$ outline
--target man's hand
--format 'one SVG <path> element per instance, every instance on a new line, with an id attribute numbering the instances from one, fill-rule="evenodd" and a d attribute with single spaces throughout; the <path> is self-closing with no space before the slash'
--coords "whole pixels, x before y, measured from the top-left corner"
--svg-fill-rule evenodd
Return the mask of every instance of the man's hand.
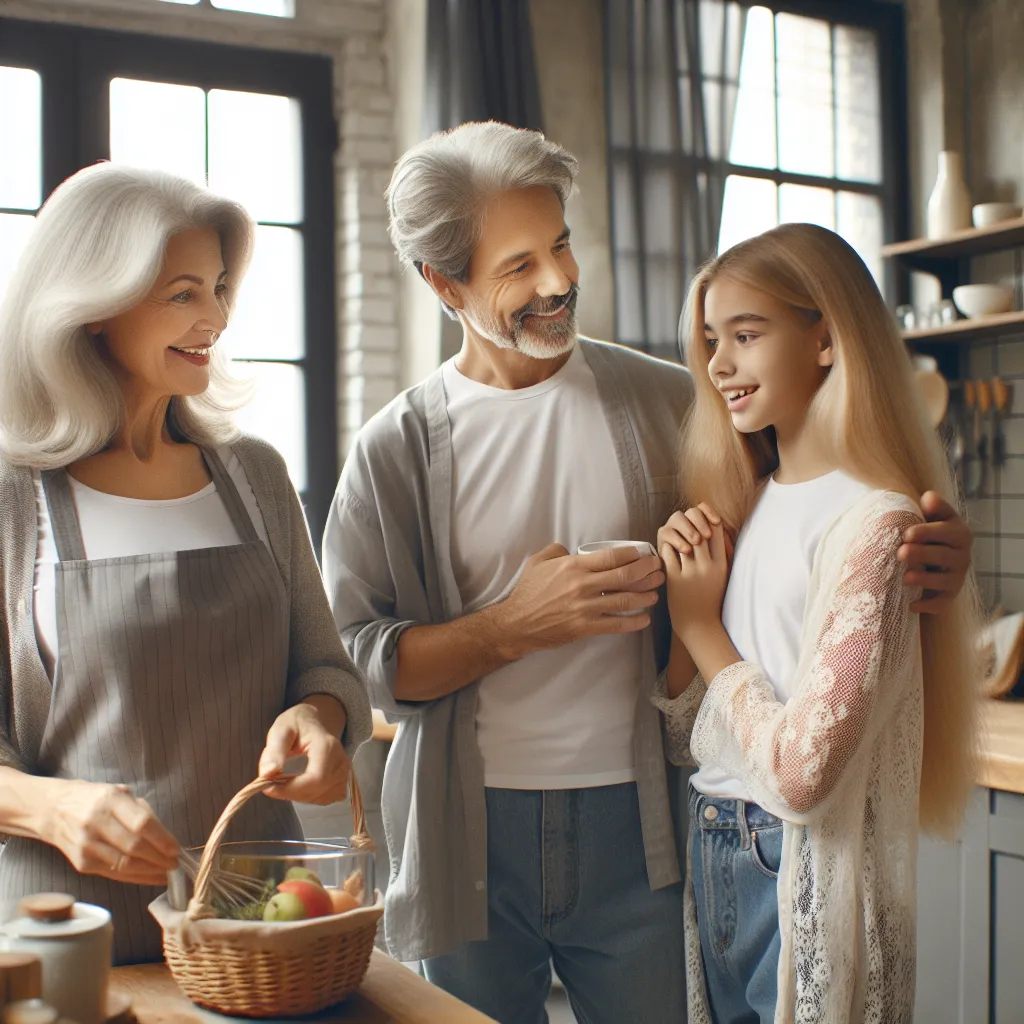
<path id="1" fill-rule="evenodd" d="M 266 745 L 259 762 L 258 773 L 261 778 L 273 777 L 282 773 L 287 759 L 303 755 L 307 756 L 307 766 L 303 773 L 290 781 L 265 791 L 265 795 L 277 799 L 322 805 L 343 801 L 347 796 L 350 762 L 338 736 L 323 719 L 327 712 L 310 702 L 304 702 L 287 709 L 276 720 L 268 732 Z M 324 698 L 341 708 L 333 698 Z"/>
<path id="2" fill-rule="evenodd" d="M 971 560 L 972 533 L 952 507 L 934 492 L 929 491 L 922 496 L 920 504 L 927 523 L 912 526 L 904 533 L 903 544 L 897 552 L 897 558 L 906 564 L 904 579 L 905 585 L 923 588 L 922 598 L 911 607 L 914 611 L 933 614 L 946 610 L 958 595 L 964 584 Z"/>
<path id="3" fill-rule="evenodd" d="M 665 581 L 659 557 L 641 555 L 633 548 L 614 548 L 592 554 L 572 556 L 562 545 L 552 544 L 527 560 L 519 580 L 507 599 L 488 610 L 504 645 L 506 660 L 515 660 L 533 651 L 556 648 L 588 636 L 634 632 L 645 629 L 651 623 L 647 610 L 658 602 L 657 590 Z"/>

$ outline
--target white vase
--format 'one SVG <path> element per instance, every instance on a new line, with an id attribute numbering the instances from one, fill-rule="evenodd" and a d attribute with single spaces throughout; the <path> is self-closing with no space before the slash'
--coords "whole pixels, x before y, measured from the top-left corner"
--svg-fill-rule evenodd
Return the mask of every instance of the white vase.
<path id="1" fill-rule="evenodd" d="M 937 180 L 928 201 L 927 212 L 927 237 L 933 239 L 942 238 L 972 225 L 971 198 L 963 177 L 963 167 L 961 155 L 954 151 L 944 151 L 939 154 Z"/>

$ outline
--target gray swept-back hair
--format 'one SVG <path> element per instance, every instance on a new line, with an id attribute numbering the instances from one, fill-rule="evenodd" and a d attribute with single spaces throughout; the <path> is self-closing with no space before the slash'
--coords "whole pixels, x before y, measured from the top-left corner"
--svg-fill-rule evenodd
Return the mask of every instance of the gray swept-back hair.
<path id="1" fill-rule="evenodd" d="M 566 150 L 540 133 L 492 121 L 464 124 L 452 130 L 437 133 L 406 152 L 397 163 L 387 193 L 391 239 L 400 258 L 421 272 L 424 263 L 451 280 L 465 281 L 471 256 L 480 235 L 482 206 L 491 195 L 503 191 L 548 186 L 557 193 L 563 209 L 575 186 L 579 162 Z"/>
<path id="2" fill-rule="evenodd" d="M 226 298 L 230 311 L 251 256 L 255 226 L 244 208 L 186 180 L 162 172 L 102 163 L 79 171 L 56 189 L 42 208 L 0 306 L 0 455 L 14 464 L 42 469 L 63 467 L 103 449 L 117 432 L 124 414 L 123 394 L 110 369 L 103 362 L 85 326 L 124 313 L 141 301 L 156 283 L 170 236 L 188 229 L 211 228 L 219 232 L 226 271 Z M 231 377 L 227 358 L 218 345 L 211 355 L 209 388 L 201 395 L 172 397 L 167 422 L 174 435 L 198 443 L 222 443 L 238 435 L 231 414 L 245 403 L 251 387 Z"/>

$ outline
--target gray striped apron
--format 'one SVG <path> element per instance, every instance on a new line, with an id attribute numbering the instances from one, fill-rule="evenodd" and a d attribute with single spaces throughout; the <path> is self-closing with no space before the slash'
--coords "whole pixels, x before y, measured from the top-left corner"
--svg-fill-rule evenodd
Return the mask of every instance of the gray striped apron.
<path id="1" fill-rule="evenodd" d="M 60 563 L 55 568 L 59 657 L 36 772 L 44 776 L 128 785 L 136 796 L 146 799 L 160 820 L 184 847 L 202 845 L 228 800 L 255 776 L 268 729 L 284 708 L 288 667 L 289 609 L 287 594 L 275 560 L 258 535 L 235 486 L 214 450 L 202 451 L 216 488 L 243 542 L 230 546 L 87 561 L 67 475 L 63 469 L 42 474 Z M 161 933 L 146 908 L 162 889 L 122 884 L 76 872 L 57 849 L 35 840 L 11 837 L 0 857 L 0 901 L 7 903 L 38 891 L 63 891 L 112 911 L 115 930 L 115 964 L 161 959 Z M 301 838 L 301 830 L 292 805 L 260 796 L 251 801 L 236 818 L 227 839 Z"/>

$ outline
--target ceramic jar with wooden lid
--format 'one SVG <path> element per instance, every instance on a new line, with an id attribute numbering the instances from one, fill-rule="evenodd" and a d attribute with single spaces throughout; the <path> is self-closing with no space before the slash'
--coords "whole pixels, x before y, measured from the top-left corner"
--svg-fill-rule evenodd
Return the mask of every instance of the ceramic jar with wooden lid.
<path id="1" fill-rule="evenodd" d="M 113 931 L 110 912 L 101 907 L 75 902 L 73 897 L 63 894 L 41 894 L 24 898 L 19 908 L 19 915 L 1 929 L 9 952 L 32 954 L 40 959 L 42 970 L 42 998 L 62 1015 L 82 1024 L 104 1024 L 107 1017 L 106 1004 L 111 964 Z"/>

